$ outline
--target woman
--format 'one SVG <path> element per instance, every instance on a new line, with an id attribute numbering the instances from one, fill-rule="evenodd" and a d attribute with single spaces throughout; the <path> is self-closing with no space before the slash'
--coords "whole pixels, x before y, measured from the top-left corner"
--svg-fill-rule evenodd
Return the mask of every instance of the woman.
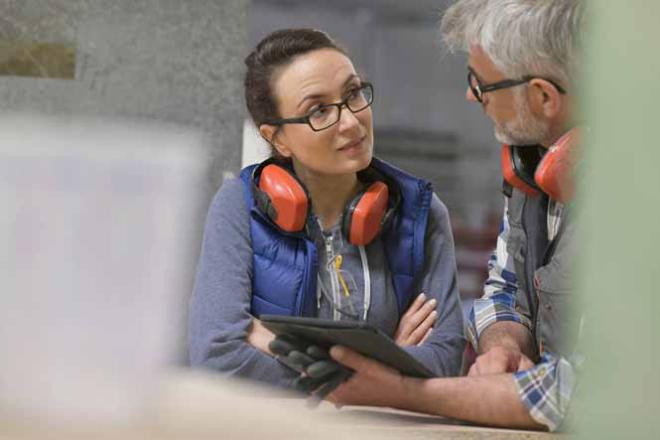
<path id="1" fill-rule="evenodd" d="M 246 59 L 245 97 L 254 123 L 272 147 L 272 157 L 264 163 L 243 169 L 240 179 L 226 180 L 210 206 L 190 311 L 190 355 L 192 364 L 287 387 L 298 375 L 272 357 L 267 345 L 274 337 L 257 319 L 263 313 L 312 316 L 329 319 L 365 320 L 384 331 L 434 373 L 441 376 L 458 374 L 463 346 L 461 309 L 458 299 L 453 241 L 446 209 L 427 184 L 373 157 L 372 86 L 360 78 L 347 54 L 323 32 L 307 29 L 280 30 L 266 37 Z"/>

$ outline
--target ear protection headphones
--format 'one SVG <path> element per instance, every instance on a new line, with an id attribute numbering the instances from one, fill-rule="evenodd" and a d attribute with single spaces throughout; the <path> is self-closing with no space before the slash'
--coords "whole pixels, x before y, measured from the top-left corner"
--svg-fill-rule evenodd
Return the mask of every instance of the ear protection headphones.
<path id="1" fill-rule="evenodd" d="M 562 137 L 546 151 L 543 147 L 502 145 L 501 162 L 505 181 L 516 188 L 531 196 L 538 196 L 542 191 L 552 199 L 562 203 L 566 203 L 573 199 L 575 188 L 574 181 L 578 158 L 576 147 L 579 140 L 579 134 L 576 129 L 572 129 Z"/>
<path id="2" fill-rule="evenodd" d="M 253 172 L 251 183 L 253 195 L 259 209 L 281 229 L 292 234 L 303 230 L 311 210 L 311 202 L 308 191 L 296 175 L 285 166 L 270 158 L 257 166 Z M 371 242 L 388 224 L 400 202 L 400 194 L 395 184 L 372 168 L 357 173 L 362 182 L 368 182 L 367 188 L 359 192 L 345 207 L 341 224 L 342 232 L 351 244 L 358 246 L 364 246 Z"/>

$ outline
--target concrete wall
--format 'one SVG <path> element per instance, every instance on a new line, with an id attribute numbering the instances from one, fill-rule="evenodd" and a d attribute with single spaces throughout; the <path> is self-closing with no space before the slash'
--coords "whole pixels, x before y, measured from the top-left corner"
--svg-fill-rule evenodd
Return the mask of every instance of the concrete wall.
<path id="1" fill-rule="evenodd" d="M 235 173 L 240 167 L 243 109 L 241 81 L 243 71 L 242 58 L 247 48 L 247 18 L 248 0 L 200 0 L 190 1 L 168 0 L 0 0 L 0 40 L 7 42 L 33 41 L 65 44 L 75 48 L 76 58 L 75 80 L 41 78 L 0 77 L 0 109 L 7 111 L 31 111 L 49 114 L 78 114 L 154 120 L 177 124 L 202 130 L 214 145 L 212 156 L 212 171 L 205 191 L 212 193 L 226 173 Z"/>

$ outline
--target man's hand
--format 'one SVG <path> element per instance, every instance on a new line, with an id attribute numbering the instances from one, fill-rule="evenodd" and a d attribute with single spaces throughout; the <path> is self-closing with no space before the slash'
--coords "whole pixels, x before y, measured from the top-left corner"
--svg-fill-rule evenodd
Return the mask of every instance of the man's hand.
<path id="1" fill-rule="evenodd" d="M 516 372 L 528 369 L 534 366 L 533 359 L 538 357 L 535 342 L 529 330 L 523 325 L 517 322 L 503 321 L 492 324 L 486 328 L 479 339 L 479 350 L 480 354 L 468 372 L 468 376 L 474 376 Z"/>
<path id="2" fill-rule="evenodd" d="M 431 333 L 433 326 L 439 314 L 434 310 L 437 305 L 437 301 L 433 299 L 426 301 L 425 293 L 421 293 L 414 301 L 402 317 L 400 321 L 394 336 L 395 342 L 400 346 L 421 345 Z"/>
<path id="3" fill-rule="evenodd" d="M 507 373 L 511 373 L 528 369 L 534 366 L 533 362 L 519 350 L 511 347 L 503 346 L 494 346 L 482 355 L 478 356 L 468 372 L 468 376 L 475 376 L 496 374 Z"/>
<path id="4" fill-rule="evenodd" d="M 334 360 L 355 371 L 351 378 L 339 386 L 326 399 L 338 405 L 360 405 L 397 407 L 399 400 L 407 395 L 403 376 L 395 370 L 344 347 L 335 346 L 330 349 L 330 354 Z"/>

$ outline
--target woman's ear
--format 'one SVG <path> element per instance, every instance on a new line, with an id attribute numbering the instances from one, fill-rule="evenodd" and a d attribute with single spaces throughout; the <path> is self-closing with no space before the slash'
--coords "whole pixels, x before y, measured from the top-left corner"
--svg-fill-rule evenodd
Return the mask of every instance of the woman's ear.
<path id="1" fill-rule="evenodd" d="M 276 149 L 279 154 L 284 157 L 291 157 L 291 152 L 281 140 L 281 127 L 267 124 L 262 124 L 259 129 L 261 135 L 272 147 Z"/>
<path id="2" fill-rule="evenodd" d="M 535 78 L 530 81 L 531 91 L 531 98 L 533 110 L 538 114 L 540 114 L 547 118 L 555 118 L 562 111 L 562 96 L 556 86 L 549 81 L 539 78 Z"/>

